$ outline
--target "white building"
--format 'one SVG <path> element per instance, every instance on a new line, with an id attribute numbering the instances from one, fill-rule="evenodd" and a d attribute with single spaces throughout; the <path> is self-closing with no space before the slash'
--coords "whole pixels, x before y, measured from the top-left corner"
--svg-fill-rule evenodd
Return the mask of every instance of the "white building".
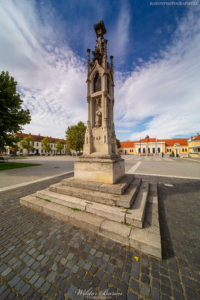
<path id="1" fill-rule="evenodd" d="M 19 136 L 20 140 L 23 140 L 24 137 L 32 136 L 31 137 L 34 141 L 34 148 L 33 150 L 29 152 L 29 154 L 38 155 L 48 155 L 65 154 L 66 152 L 66 141 L 63 139 L 59 139 L 50 137 L 46 137 L 51 141 L 51 151 L 49 152 L 45 151 L 47 150 L 42 150 L 42 142 L 41 142 L 45 137 L 46 136 L 34 135 L 30 134 L 32 133 L 27 134 L 23 133 L 18 133 L 20 134 L 14 134 L 15 136 Z M 27 155 L 28 153 L 28 151 L 27 150 L 22 148 L 19 141 L 18 145 L 20 149 L 18 150 L 16 154 L 19 155 Z M 64 143 L 64 149 L 58 152 L 56 148 L 56 143 L 59 141 L 57 140 L 62 140 Z M 6 149 L 6 154 L 8 155 L 12 154 L 12 150 L 11 152 L 10 147 L 7 146 Z"/>

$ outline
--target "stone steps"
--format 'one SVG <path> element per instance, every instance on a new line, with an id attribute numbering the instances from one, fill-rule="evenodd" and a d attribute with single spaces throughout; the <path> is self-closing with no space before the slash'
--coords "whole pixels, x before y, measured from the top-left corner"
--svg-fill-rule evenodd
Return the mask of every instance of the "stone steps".
<path id="1" fill-rule="evenodd" d="M 62 205 L 66 207 L 78 209 L 84 211 L 95 214 L 99 216 L 104 217 L 110 220 L 115 221 L 120 223 L 129 224 L 142 229 L 147 200 L 149 184 L 147 181 L 143 181 L 140 187 L 139 191 L 137 195 L 134 203 L 131 209 L 126 209 L 119 207 L 108 206 L 108 205 L 96 203 L 71 196 L 65 195 L 55 192 L 53 192 L 48 189 L 40 191 L 37 191 L 35 195 L 39 199 L 45 199 L 57 204 Z"/>
<path id="2" fill-rule="evenodd" d="M 125 176 L 116 183 L 114 184 L 105 184 L 97 182 L 82 180 L 77 179 L 73 177 L 62 180 L 62 185 L 78 188 L 90 190 L 102 192 L 110 194 L 122 195 L 134 179 L 134 175 L 132 174 L 125 174 Z"/>
<path id="3" fill-rule="evenodd" d="M 102 235 L 113 240 L 135 248 L 156 257 L 161 258 L 161 244 L 158 214 L 158 208 L 157 185 L 150 185 L 145 182 L 142 182 L 141 187 L 135 202 L 136 209 L 144 208 L 143 212 L 141 211 L 140 219 L 142 223 L 144 219 L 144 228 L 140 229 L 132 226 L 129 224 L 121 224 L 119 221 L 108 219 L 111 214 L 111 212 L 105 210 L 101 216 L 97 214 L 99 207 L 94 207 L 99 204 L 92 203 L 91 204 L 86 201 L 74 198 L 71 202 L 71 205 L 76 203 L 77 207 L 68 207 L 57 202 L 48 202 L 38 197 L 38 195 L 42 195 L 50 197 L 53 193 L 46 190 L 37 193 L 20 199 L 20 203 L 28 207 L 44 213 L 52 217 L 68 222 L 73 225 Z M 63 195 L 57 195 L 57 201 L 63 201 L 67 201 L 64 203 L 69 203 L 69 197 L 65 200 L 64 200 Z M 82 208 L 86 207 L 86 210 L 74 211 L 72 208 L 78 208 L 80 204 L 79 201 L 82 201 Z M 127 211 L 124 211 L 124 215 L 126 216 L 125 220 L 127 223 Z M 121 209 L 116 207 L 110 207 L 111 211 L 115 209 Z M 147 191 L 149 186 L 149 195 Z M 147 209 L 145 204 L 145 202 L 147 205 Z"/>
<path id="4" fill-rule="evenodd" d="M 62 182 L 50 186 L 49 191 L 56 193 L 86 200 L 94 202 L 108 205 L 113 206 L 118 206 L 126 208 L 131 208 L 134 202 L 140 187 L 142 180 L 137 178 L 138 179 L 133 179 L 133 181 L 132 182 L 128 184 L 128 186 L 124 192 L 123 195 L 118 195 L 111 193 L 98 191 L 79 187 L 65 185 L 64 186 Z"/>

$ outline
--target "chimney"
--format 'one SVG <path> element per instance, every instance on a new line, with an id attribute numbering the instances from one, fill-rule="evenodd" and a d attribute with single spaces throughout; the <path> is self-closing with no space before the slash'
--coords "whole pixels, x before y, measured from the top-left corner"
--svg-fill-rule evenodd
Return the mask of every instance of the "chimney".
<path id="1" fill-rule="evenodd" d="M 31 133 L 28 134 L 31 135 Z"/>
<path id="2" fill-rule="evenodd" d="M 40 133 L 37 135 L 40 136 Z"/>
<path id="3" fill-rule="evenodd" d="M 191 141 L 193 138 L 193 136 L 191 136 Z"/>

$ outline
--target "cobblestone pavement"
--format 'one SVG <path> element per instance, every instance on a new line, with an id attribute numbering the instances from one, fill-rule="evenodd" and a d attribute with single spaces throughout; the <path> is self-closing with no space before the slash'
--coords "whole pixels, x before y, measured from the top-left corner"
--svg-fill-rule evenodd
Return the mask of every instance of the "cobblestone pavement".
<path id="1" fill-rule="evenodd" d="M 162 242 L 163 260 L 157 259 L 103 237 L 81 229 L 31 210 L 18 204 L 20 197 L 33 193 L 67 177 L 61 177 L 5 192 L 0 193 L 0 299 L 84 299 L 83 295 L 77 295 L 78 289 L 85 291 L 90 289 L 90 294 L 108 290 L 108 293 L 118 293 L 118 296 L 106 297 L 117 299 L 160 299 L 164 300 L 171 299 L 200 299 L 200 184 L 199 180 L 183 180 L 170 178 L 142 176 L 158 184 L 159 207 Z M 169 183 L 174 186 L 164 186 Z M 134 258 L 139 256 L 139 262 Z M 89 299 L 95 299 L 92 295 Z"/>

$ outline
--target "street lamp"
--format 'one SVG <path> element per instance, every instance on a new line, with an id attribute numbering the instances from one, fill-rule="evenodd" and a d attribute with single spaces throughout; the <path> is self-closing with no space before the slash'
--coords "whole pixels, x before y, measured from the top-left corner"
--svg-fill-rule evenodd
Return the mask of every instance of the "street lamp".
<path id="1" fill-rule="evenodd" d="M 149 137 L 148 134 L 145 138 L 147 139 L 147 157 L 148 155 L 148 147 Z"/>

